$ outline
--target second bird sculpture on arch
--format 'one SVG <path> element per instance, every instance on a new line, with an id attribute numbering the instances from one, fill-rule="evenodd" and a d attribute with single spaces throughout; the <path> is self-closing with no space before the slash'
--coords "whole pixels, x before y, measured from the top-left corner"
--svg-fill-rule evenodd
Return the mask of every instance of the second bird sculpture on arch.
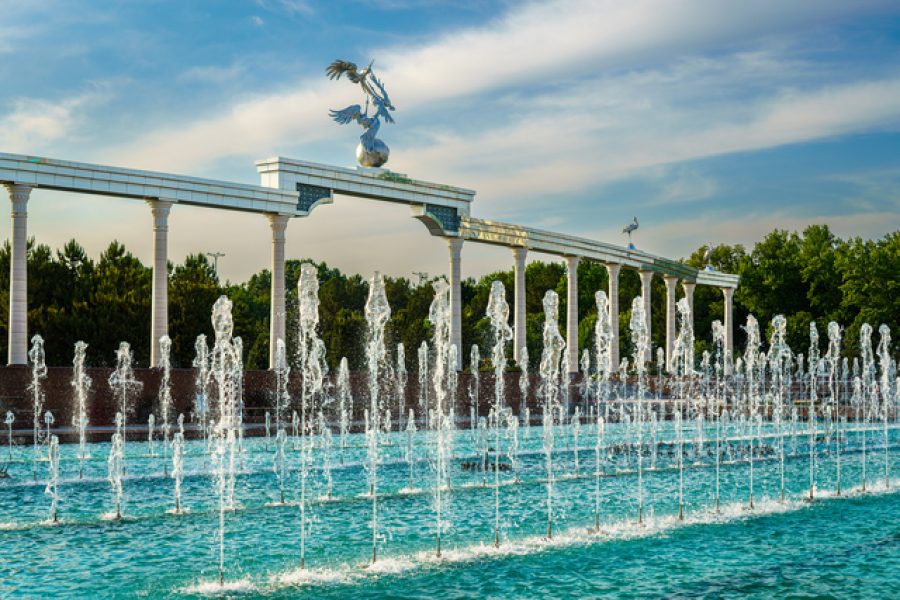
<path id="1" fill-rule="evenodd" d="M 357 160 L 362 167 L 381 167 L 387 162 L 390 150 L 386 144 L 377 137 L 382 119 L 389 123 L 395 123 L 389 112 L 395 109 L 382 83 L 372 71 L 373 60 L 365 69 L 359 70 L 355 63 L 336 59 L 325 71 L 330 79 L 340 79 L 344 74 L 352 83 L 360 85 L 366 96 L 365 108 L 358 104 L 351 105 L 341 110 L 330 110 L 330 115 L 338 124 L 347 124 L 355 121 L 363 127 L 365 131 L 360 137 L 360 143 L 357 149 Z M 374 114 L 369 115 L 370 102 L 375 109 Z"/>

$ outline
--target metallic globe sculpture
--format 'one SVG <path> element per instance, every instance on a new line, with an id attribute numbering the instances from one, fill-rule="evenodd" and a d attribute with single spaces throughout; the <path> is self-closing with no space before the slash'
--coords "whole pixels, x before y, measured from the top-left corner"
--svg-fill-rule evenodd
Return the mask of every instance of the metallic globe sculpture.
<path id="1" fill-rule="evenodd" d="M 384 142 L 376 137 L 382 118 L 389 123 L 395 122 L 388 112 L 395 110 L 382 83 L 372 71 L 373 60 L 365 69 L 360 71 L 354 63 L 337 59 L 325 71 L 330 79 L 340 79 L 344 74 L 352 83 L 360 85 L 366 96 L 365 110 L 358 104 L 352 105 L 340 110 L 330 110 L 330 115 L 338 124 L 346 124 L 355 121 L 364 128 L 356 154 L 358 163 L 362 166 L 375 168 L 383 166 L 389 158 L 389 148 Z M 374 114 L 369 116 L 370 102 L 375 108 Z"/>

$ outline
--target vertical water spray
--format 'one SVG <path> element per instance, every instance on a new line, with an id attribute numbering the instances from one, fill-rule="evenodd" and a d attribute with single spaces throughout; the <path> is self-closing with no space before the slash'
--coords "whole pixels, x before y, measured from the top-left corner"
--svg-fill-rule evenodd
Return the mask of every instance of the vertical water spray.
<path id="1" fill-rule="evenodd" d="M 32 344 L 28 354 L 31 365 L 31 382 L 28 388 L 32 396 L 33 418 L 33 478 L 37 482 L 37 464 L 39 460 L 39 446 L 42 442 L 40 428 L 40 421 L 45 395 L 43 388 L 43 381 L 47 375 L 47 370 L 45 359 L 44 343 L 41 335 L 34 335 L 31 340 Z"/>
<path id="2" fill-rule="evenodd" d="M 415 417 L 414 409 L 410 408 L 406 428 L 406 436 L 407 440 L 406 451 L 406 459 L 408 466 L 408 485 L 407 490 L 411 493 L 414 489 L 414 462 L 415 458 L 414 453 L 414 438 L 416 430 Z"/>
<path id="3" fill-rule="evenodd" d="M 351 420 L 353 415 L 353 401 L 350 383 L 350 379 L 348 363 L 346 357 L 342 357 L 339 364 L 337 378 L 337 391 L 340 425 L 341 464 L 344 460 L 344 452 L 347 445 L 347 437 L 349 433 Z"/>
<path id="4" fill-rule="evenodd" d="M 829 393 L 836 430 L 835 441 L 836 489 L 836 495 L 841 496 L 841 463 L 843 430 L 838 399 L 838 372 L 840 365 L 841 327 L 833 321 L 828 324 L 828 332 L 829 342 L 826 355 L 829 367 Z"/>
<path id="5" fill-rule="evenodd" d="M 745 351 L 743 359 L 748 407 L 749 435 L 749 508 L 754 509 L 754 468 L 755 440 L 754 427 L 756 423 L 759 396 L 757 388 L 757 367 L 759 359 L 760 335 L 758 323 L 753 315 L 748 315 L 746 324 L 744 328 L 747 336 Z"/>
<path id="6" fill-rule="evenodd" d="M 429 310 L 429 320 L 433 328 L 434 366 L 432 383 L 434 392 L 433 406 L 430 410 L 434 442 L 433 448 L 434 456 L 435 476 L 433 492 L 436 523 L 436 556 L 441 557 L 441 543 L 443 527 L 444 489 L 447 483 L 448 469 L 448 461 L 449 429 L 452 425 L 447 405 L 449 399 L 455 400 L 455 383 L 456 348 L 450 344 L 450 287 L 444 280 L 437 280 L 434 284 L 434 297 Z"/>
<path id="7" fill-rule="evenodd" d="M 122 502 L 123 494 L 122 479 L 124 472 L 124 441 L 122 430 L 124 423 L 124 418 L 119 411 L 115 416 L 116 430 L 112 437 L 108 459 L 108 479 L 113 495 L 115 509 L 114 514 L 114 519 L 120 519 L 122 515 Z"/>
<path id="8" fill-rule="evenodd" d="M 182 495 L 182 484 L 184 472 L 183 469 L 183 459 L 184 437 L 183 431 L 174 433 L 173 440 L 172 471 L 172 477 L 174 481 L 174 513 L 179 515 L 182 511 L 181 503 Z"/>
<path id="9" fill-rule="evenodd" d="M 529 360 L 528 351 L 525 345 L 520 349 L 519 366 L 521 370 L 519 378 L 519 389 L 520 397 L 519 412 L 520 420 L 524 421 L 524 425 L 527 432 L 530 427 L 530 410 L 527 405 L 530 388 L 529 365 Z"/>
<path id="10" fill-rule="evenodd" d="M 470 362 L 471 382 L 469 390 L 470 410 L 470 430 L 473 447 L 476 446 L 477 436 L 477 426 L 480 414 L 479 407 L 480 385 L 480 366 L 481 360 L 479 346 L 476 344 L 472 344 L 470 352 Z"/>
<path id="11" fill-rule="evenodd" d="M 287 353 L 285 343 L 283 339 L 277 339 L 276 344 L 274 366 L 275 379 L 276 379 L 274 410 L 275 417 L 276 437 L 278 431 L 285 429 L 285 421 L 290 400 L 288 388 L 290 369 L 287 358 Z"/>
<path id="12" fill-rule="evenodd" d="M 197 336 L 195 343 L 195 356 L 193 360 L 192 365 L 196 371 L 192 420 L 199 428 L 205 439 L 207 433 L 208 393 L 207 387 L 209 378 L 209 351 L 206 336 L 202 334 Z"/>
<path id="13" fill-rule="evenodd" d="M 545 458 L 546 480 L 547 538 L 552 540 L 553 522 L 553 502 L 555 479 L 553 464 L 553 454 L 555 438 L 555 416 L 560 409 L 560 390 L 562 382 L 562 366 L 566 344 L 559 331 L 558 310 L 558 295 L 553 291 L 548 289 L 543 298 L 544 317 L 543 336 L 543 350 L 540 365 L 543 420 L 543 449 Z"/>
<path id="14" fill-rule="evenodd" d="M 509 319 L 509 306 L 506 300 L 504 287 L 500 281 L 493 281 L 491 287 L 487 308 L 487 315 L 490 321 L 493 333 L 494 343 L 491 360 L 494 371 L 494 400 L 493 405 L 494 419 L 494 440 L 495 534 L 494 545 L 499 547 L 500 531 L 500 503 L 499 499 L 500 477 L 500 465 L 499 460 L 501 449 L 501 417 L 505 410 L 504 387 L 505 382 L 504 377 L 507 362 L 506 355 L 506 344 L 512 340 L 513 334 L 512 330 L 508 323 Z"/>
<path id="15" fill-rule="evenodd" d="M 287 435 L 285 430 L 282 428 L 277 431 L 275 441 L 275 452 L 273 464 L 273 471 L 276 477 L 279 487 L 279 503 L 283 505 L 285 502 L 285 493 L 284 493 L 287 474 L 286 457 L 285 447 L 287 440 Z"/>
<path id="16" fill-rule="evenodd" d="M 381 414 L 380 399 L 380 377 L 386 366 L 385 361 L 386 353 L 384 336 L 386 324 L 390 317 L 391 312 L 387 299 L 381 274 L 376 272 L 370 280 L 368 297 L 365 307 L 365 314 L 367 325 L 366 351 L 370 402 L 368 414 L 367 443 L 368 457 L 367 465 L 372 503 L 372 562 L 377 561 L 378 521 L 378 507 L 377 494 L 379 451 L 379 419 Z"/>
<path id="17" fill-rule="evenodd" d="M 594 331 L 594 345 L 596 368 L 595 390 L 596 406 L 596 432 L 594 476 L 595 480 L 594 509 L 594 531 L 599 533 L 600 511 L 600 480 L 602 472 L 602 450 L 605 424 L 609 418 L 610 391 L 609 386 L 609 379 L 612 372 L 612 326 L 609 311 L 608 297 L 604 291 L 596 291 L 595 296 L 595 302 L 597 310 L 597 318 Z"/>
<path id="18" fill-rule="evenodd" d="M 75 352 L 73 362 L 73 373 L 71 382 L 74 392 L 76 404 L 73 421 L 73 425 L 78 434 L 79 450 L 78 454 L 79 460 L 79 479 L 83 478 L 84 463 L 87 458 L 87 448 L 86 431 L 88 423 L 87 400 L 91 385 L 91 378 L 86 374 L 85 359 L 87 346 L 84 342 L 80 341 L 75 343 Z"/>
<path id="19" fill-rule="evenodd" d="M 51 504 L 49 514 L 49 518 L 50 522 L 54 523 L 58 522 L 59 482 L 59 462 L 60 458 L 59 451 L 59 441 L 56 435 L 49 436 L 48 451 L 48 481 L 44 492 L 51 498 Z"/>
<path id="20" fill-rule="evenodd" d="M 716 379 L 715 392 L 715 404 L 714 411 L 716 423 L 715 470 L 715 512 L 720 513 L 720 495 L 721 446 L 722 434 L 722 415 L 724 408 L 724 355 L 725 329 L 720 320 L 715 320 L 712 324 L 713 341 L 715 352 L 715 375 Z"/>
<path id="21" fill-rule="evenodd" d="M 162 375 L 158 394 L 162 433 L 164 476 L 168 476 L 168 451 L 171 434 L 171 416 L 172 406 L 171 383 L 171 363 L 170 358 L 172 342 L 168 335 L 164 335 L 159 340 L 160 354 L 159 365 Z"/>
<path id="22" fill-rule="evenodd" d="M 224 582 L 225 564 L 225 511 L 234 508 L 233 487 L 237 439 L 239 399 L 237 394 L 241 360 L 233 343 L 233 328 L 232 303 L 226 296 L 220 296 L 213 306 L 211 319 L 216 338 L 209 357 L 209 380 L 204 387 L 208 390 L 214 389 L 216 401 L 216 419 L 212 429 L 212 452 L 213 488 L 218 500 L 218 572 L 220 585 Z"/>
<path id="23" fill-rule="evenodd" d="M 319 322 L 318 271 L 315 265 L 306 263 L 301 266 L 301 272 L 298 284 L 298 297 L 299 303 L 298 360 L 302 376 L 300 404 L 300 433 L 301 437 L 300 452 L 300 473 L 301 495 L 300 499 L 301 521 L 301 530 L 300 567 L 305 569 L 305 550 L 307 530 L 307 481 L 312 459 L 311 421 L 314 415 L 314 402 L 323 390 L 326 372 L 325 359 L 325 347 L 317 332 Z"/>
<path id="24" fill-rule="evenodd" d="M 676 433 L 678 449 L 679 488 L 678 495 L 678 519 L 683 521 L 684 515 L 684 433 L 683 429 L 684 403 L 686 395 L 691 394 L 691 382 L 694 375 L 694 350 L 693 319 L 690 305 L 685 297 L 675 305 L 679 316 L 679 328 L 674 344 L 673 353 L 675 369 L 678 384 L 676 417 Z"/>
<path id="25" fill-rule="evenodd" d="M 323 411 L 319 409 L 318 414 L 318 430 L 321 440 L 322 468 L 322 473 L 325 485 L 325 499 L 331 499 L 332 495 L 333 479 L 332 475 L 331 456 L 333 441 L 332 432 L 326 421 Z"/>
<path id="26" fill-rule="evenodd" d="M 815 322 L 811 322 L 809 328 L 810 344 L 808 358 L 810 385 L 809 390 L 808 420 L 809 426 L 809 490 L 808 497 L 810 501 L 814 500 L 815 486 L 815 475 L 816 449 L 818 428 L 816 406 L 818 389 L 819 359 L 819 337 Z"/>
<path id="27" fill-rule="evenodd" d="M 8 461 L 12 461 L 12 450 L 13 442 L 12 427 L 15 421 L 15 414 L 11 411 L 7 411 L 5 418 L 5 424 L 7 425 L 8 435 Z"/>
<path id="28" fill-rule="evenodd" d="M 154 445 L 155 437 L 154 435 L 155 431 L 155 416 L 152 412 L 148 417 L 148 423 L 147 427 L 148 437 L 148 450 L 147 457 L 155 457 L 155 443 Z"/>
<path id="29" fill-rule="evenodd" d="M 428 356 L 429 352 L 427 342 L 423 341 L 419 347 L 417 352 L 418 366 L 418 380 L 419 390 L 418 399 L 420 412 L 428 419 L 428 409 L 429 403 L 428 390 L 430 385 Z"/>
<path id="30" fill-rule="evenodd" d="M 121 431 L 123 444 L 127 441 L 127 431 L 128 417 L 133 413 L 133 397 L 142 388 L 142 384 L 134 378 L 133 365 L 133 355 L 130 345 L 126 342 L 121 342 L 116 353 L 116 366 L 108 380 L 109 385 L 113 392 L 118 405 L 118 410 L 122 417 Z"/>
<path id="31" fill-rule="evenodd" d="M 782 315 L 776 315 L 772 322 L 772 332 L 768 357 L 771 380 L 772 397 L 774 401 L 772 418 L 775 422 L 775 432 L 779 447 L 780 501 L 785 502 L 785 459 L 783 422 L 785 407 L 785 401 L 786 389 L 790 387 L 791 353 L 786 340 L 786 318 Z M 829 326 L 829 336 L 831 336 L 831 330 Z"/>
<path id="32" fill-rule="evenodd" d="M 882 324 L 879 328 L 880 339 L 877 349 L 879 360 L 881 375 L 879 388 L 880 392 L 880 403 L 878 408 L 882 422 L 883 434 L 884 462 L 884 480 L 886 490 L 890 487 L 889 429 L 888 431 L 889 406 L 892 397 L 891 388 L 891 367 L 890 344 L 891 339 L 889 326 Z"/>
<path id="33" fill-rule="evenodd" d="M 644 298 L 635 296 L 632 305 L 630 326 L 632 343 L 634 348 L 633 355 L 635 370 L 637 377 L 637 391 L 633 406 L 636 436 L 636 445 L 638 472 L 638 523 L 643 523 L 643 504 L 644 500 L 643 479 L 643 410 L 646 387 L 646 360 L 650 355 L 649 338 L 644 310 Z"/>
<path id="34" fill-rule="evenodd" d="M 406 367 L 405 347 L 403 343 L 398 343 L 396 351 L 396 366 L 395 371 L 396 391 L 398 406 L 397 419 L 399 432 L 403 426 L 402 420 L 406 414 L 406 391 L 408 380 L 408 375 Z"/>

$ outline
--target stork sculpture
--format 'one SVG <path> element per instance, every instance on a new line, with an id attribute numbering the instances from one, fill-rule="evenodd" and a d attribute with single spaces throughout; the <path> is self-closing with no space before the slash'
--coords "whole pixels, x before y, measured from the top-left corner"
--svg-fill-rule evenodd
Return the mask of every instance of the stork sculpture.
<path id="1" fill-rule="evenodd" d="M 630 250 L 635 248 L 632 242 L 632 233 L 638 229 L 639 225 L 638 218 L 633 216 L 633 222 L 628 224 L 623 228 L 622 233 L 628 234 L 629 242 L 628 246 Z"/>

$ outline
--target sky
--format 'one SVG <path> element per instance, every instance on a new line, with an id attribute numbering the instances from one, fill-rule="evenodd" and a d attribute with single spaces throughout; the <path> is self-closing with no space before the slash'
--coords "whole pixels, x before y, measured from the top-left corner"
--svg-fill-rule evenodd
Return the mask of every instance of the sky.
<path id="1" fill-rule="evenodd" d="M 477 190 L 471 214 L 625 245 L 622 227 L 638 216 L 637 247 L 677 259 L 708 243 L 753 243 L 774 228 L 798 229 L 825 222 L 841 237 L 879 238 L 900 228 L 900 4 L 894 0 L 715 0 L 564 0 L 543 2 L 462 0 L 192 0 L 0 0 L 0 151 L 254 183 L 260 182 L 253 161 L 279 155 L 352 168 L 360 128 L 331 122 L 328 112 L 363 100 L 355 85 L 326 79 L 324 68 L 336 58 L 374 65 L 396 107 L 395 124 L 383 125 L 379 135 L 391 148 L 390 169 L 415 178 Z M 446 273 L 448 249 L 402 206 L 342 197 L 287 226 L 287 258 L 313 258 L 352 273 Z M 54 248 L 75 237 L 95 257 L 116 238 L 149 265 L 151 256 L 151 213 L 142 201 L 35 190 L 29 203 L 29 234 Z M 270 264 L 269 225 L 261 215 L 175 205 L 170 215 L 169 252 L 173 262 L 195 252 L 222 252 L 220 276 L 238 282 Z M 463 248 L 463 275 L 478 276 L 513 265 L 507 249 L 469 244 Z M 0 239 L 9 238 L 10 222 L 1 220 Z"/>

